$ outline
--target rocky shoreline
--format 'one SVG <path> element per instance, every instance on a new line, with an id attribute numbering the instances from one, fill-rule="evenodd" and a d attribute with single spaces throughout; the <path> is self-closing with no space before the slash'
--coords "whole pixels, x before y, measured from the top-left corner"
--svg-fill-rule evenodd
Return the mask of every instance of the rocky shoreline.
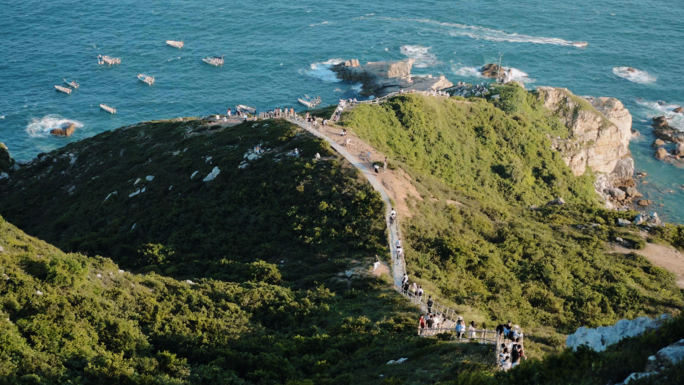
<path id="1" fill-rule="evenodd" d="M 445 76 L 433 77 L 432 75 L 420 76 L 412 75 L 411 72 L 415 59 L 410 58 L 402 61 L 371 62 L 361 65 L 357 59 L 348 60 L 333 66 L 331 68 L 338 78 L 343 80 L 362 83 L 363 87 L 361 93 L 363 95 L 373 95 L 380 97 L 396 92 L 405 91 L 434 91 L 441 90 L 454 86 Z"/>

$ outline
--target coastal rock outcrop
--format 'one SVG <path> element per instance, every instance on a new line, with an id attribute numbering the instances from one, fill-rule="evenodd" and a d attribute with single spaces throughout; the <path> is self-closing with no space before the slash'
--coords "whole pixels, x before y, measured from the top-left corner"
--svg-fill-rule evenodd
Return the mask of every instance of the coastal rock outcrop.
<path id="1" fill-rule="evenodd" d="M 482 67 L 481 72 L 482 75 L 489 78 L 497 78 L 503 75 L 503 71 L 501 67 L 497 64 L 491 63 L 492 64 L 487 64 Z"/>
<path id="2" fill-rule="evenodd" d="M 654 135 L 658 138 L 666 142 L 684 143 L 684 132 L 670 126 L 669 119 L 665 116 L 659 116 L 653 118 L 652 126 Z"/>
<path id="3" fill-rule="evenodd" d="M 68 123 L 56 129 L 51 129 L 50 134 L 57 136 L 63 136 L 70 137 L 73 133 L 75 131 L 76 127 L 75 123 Z"/>
<path id="4" fill-rule="evenodd" d="M 625 338 L 637 336 L 643 334 L 645 331 L 658 328 L 663 322 L 672 318 L 668 315 L 662 315 L 653 319 L 646 317 L 640 317 L 633 320 L 620 320 L 615 325 L 607 327 L 601 327 L 594 329 L 583 327 L 578 328 L 576 332 L 568 336 L 566 340 L 566 347 L 574 349 L 582 345 L 586 345 L 595 351 L 599 352 L 604 351 L 607 347 L 616 343 Z"/>
<path id="5" fill-rule="evenodd" d="M 349 60 L 338 64 L 331 67 L 331 70 L 336 73 L 337 77 L 343 80 L 362 83 L 363 87 L 361 93 L 367 95 L 383 96 L 393 92 L 397 92 L 401 90 L 413 90 L 420 91 L 439 90 L 453 86 L 453 84 L 443 76 L 435 77 L 431 75 L 421 76 L 416 76 L 411 74 L 411 69 L 416 59 L 410 58 L 402 61 L 370 62 L 362 66 L 357 59 Z"/>
<path id="6" fill-rule="evenodd" d="M 621 200 L 622 194 L 616 196 L 608 193 L 615 187 L 623 189 L 636 186 L 633 180 L 634 164 L 629 148 L 631 135 L 632 116 L 619 100 L 607 97 L 591 98 L 582 98 L 563 88 L 537 87 L 537 94 L 547 108 L 563 122 L 570 132 L 567 139 L 553 139 L 553 147 L 561 153 L 565 162 L 576 176 L 583 175 L 588 168 L 598 174 L 595 186 L 598 193 L 606 199 L 607 207 L 612 208 L 628 203 L 629 197 Z"/>
<path id="7" fill-rule="evenodd" d="M 4 143 L 0 143 L 0 173 L 8 173 L 14 164 L 14 160 L 11 157 L 8 149 Z"/>

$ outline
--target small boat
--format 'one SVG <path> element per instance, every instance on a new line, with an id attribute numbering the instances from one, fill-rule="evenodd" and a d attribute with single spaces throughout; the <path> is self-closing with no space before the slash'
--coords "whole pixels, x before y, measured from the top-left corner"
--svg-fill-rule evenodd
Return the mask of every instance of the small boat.
<path id="1" fill-rule="evenodd" d="M 57 91 L 62 92 L 68 94 L 69 94 L 73 91 L 72 90 L 71 88 L 64 87 L 57 85 L 54 86 Z"/>
<path id="2" fill-rule="evenodd" d="M 218 57 L 217 55 L 216 57 L 210 58 L 211 57 L 205 58 L 203 58 L 202 61 L 208 64 L 216 66 L 222 66 L 224 63 L 224 56 Z"/>
<path id="3" fill-rule="evenodd" d="M 112 107 L 108 106 L 105 104 L 101 104 L 99 105 L 101 109 L 108 112 L 112 114 L 116 114 L 116 109 Z"/>
<path id="4" fill-rule="evenodd" d="M 120 58 L 115 58 L 104 55 L 98 55 L 98 64 L 102 65 L 104 64 L 113 65 L 122 63 Z"/>
<path id="5" fill-rule="evenodd" d="M 148 76 L 144 74 L 138 74 L 137 77 L 139 80 L 151 86 L 155 81 L 155 78 L 153 77 Z"/>
<path id="6" fill-rule="evenodd" d="M 237 110 L 235 111 L 240 111 L 244 113 L 245 112 L 251 114 L 255 114 L 256 112 L 256 108 L 244 105 L 236 105 L 235 109 Z"/>
<path id="7" fill-rule="evenodd" d="M 184 42 L 182 41 L 167 40 L 166 43 L 168 45 L 176 48 L 181 49 L 184 47 Z"/>
<path id="8" fill-rule="evenodd" d="M 309 95 L 305 95 L 304 99 L 300 98 L 298 99 L 299 103 L 304 105 L 309 108 L 313 108 L 319 105 L 321 102 L 320 95 L 316 98 L 311 98 L 307 96 Z"/>
<path id="9" fill-rule="evenodd" d="M 584 48 L 588 46 L 588 43 L 583 41 L 574 41 L 576 42 L 572 42 L 573 47 Z"/>
<path id="10" fill-rule="evenodd" d="M 68 81 L 67 79 L 63 79 L 64 84 L 74 89 L 78 89 L 80 85 L 74 81 Z"/>

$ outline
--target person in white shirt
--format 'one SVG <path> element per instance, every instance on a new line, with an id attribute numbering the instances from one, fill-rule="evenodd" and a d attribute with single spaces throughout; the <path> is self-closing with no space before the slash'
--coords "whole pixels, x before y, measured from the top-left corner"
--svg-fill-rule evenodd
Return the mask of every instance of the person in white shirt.
<path id="1" fill-rule="evenodd" d="M 397 249 L 398 249 L 402 248 L 401 239 L 399 239 L 396 241 L 396 245 Z"/>

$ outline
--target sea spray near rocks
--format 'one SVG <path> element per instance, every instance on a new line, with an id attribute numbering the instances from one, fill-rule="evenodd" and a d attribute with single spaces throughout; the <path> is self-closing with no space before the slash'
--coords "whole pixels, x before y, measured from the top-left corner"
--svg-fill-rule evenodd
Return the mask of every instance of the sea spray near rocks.
<path id="1" fill-rule="evenodd" d="M 425 47 L 418 45 L 405 45 L 400 47 L 400 52 L 407 57 L 415 59 L 414 68 L 426 68 L 438 64 L 439 62 L 435 54 L 429 53 L 430 47 Z"/>
<path id="2" fill-rule="evenodd" d="M 306 75 L 315 78 L 324 82 L 336 83 L 341 81 L 331 69 L 332 66 L 344 61 L 341 59 L 331 59 L 326 61 L 313 63 L 311 64 L 309 69 L 305 71 Z"/>
<path id="3" fill-rule="evenodd" d="M 646 108 L 648 117 L 665 116 L 668 120 L 668 126 L 669 126 L 678 130 L 684 131 L 684 114 L 675 112 L 674 111 L 680 105 L 663 102 L 646 101 L 639 99 L 636 103 Z"/>
<path id="4" fill-rule="evenodd" d="M 48 115 L 42 118 L 33 118 L 27 126 L 25 131 L 30 137 L 37 138 L 49 137 L 51 130 L 62 128 L 63 126 L 74 123 L 76 129 L 79 129 L 83 127 L 83 123 L 76 120 L 64 118 L 58 115 Z"/>
<path id="5" fill-rule="evenodd" d="M 647 72 L 642 70 L 635 69 L 631 67 L 616 67 L 611 71 L 617 76 L 625 79 L 632 82 L 644 84 L 651 83 L 655 82 L 657 78 L 651 75 Z"/>

